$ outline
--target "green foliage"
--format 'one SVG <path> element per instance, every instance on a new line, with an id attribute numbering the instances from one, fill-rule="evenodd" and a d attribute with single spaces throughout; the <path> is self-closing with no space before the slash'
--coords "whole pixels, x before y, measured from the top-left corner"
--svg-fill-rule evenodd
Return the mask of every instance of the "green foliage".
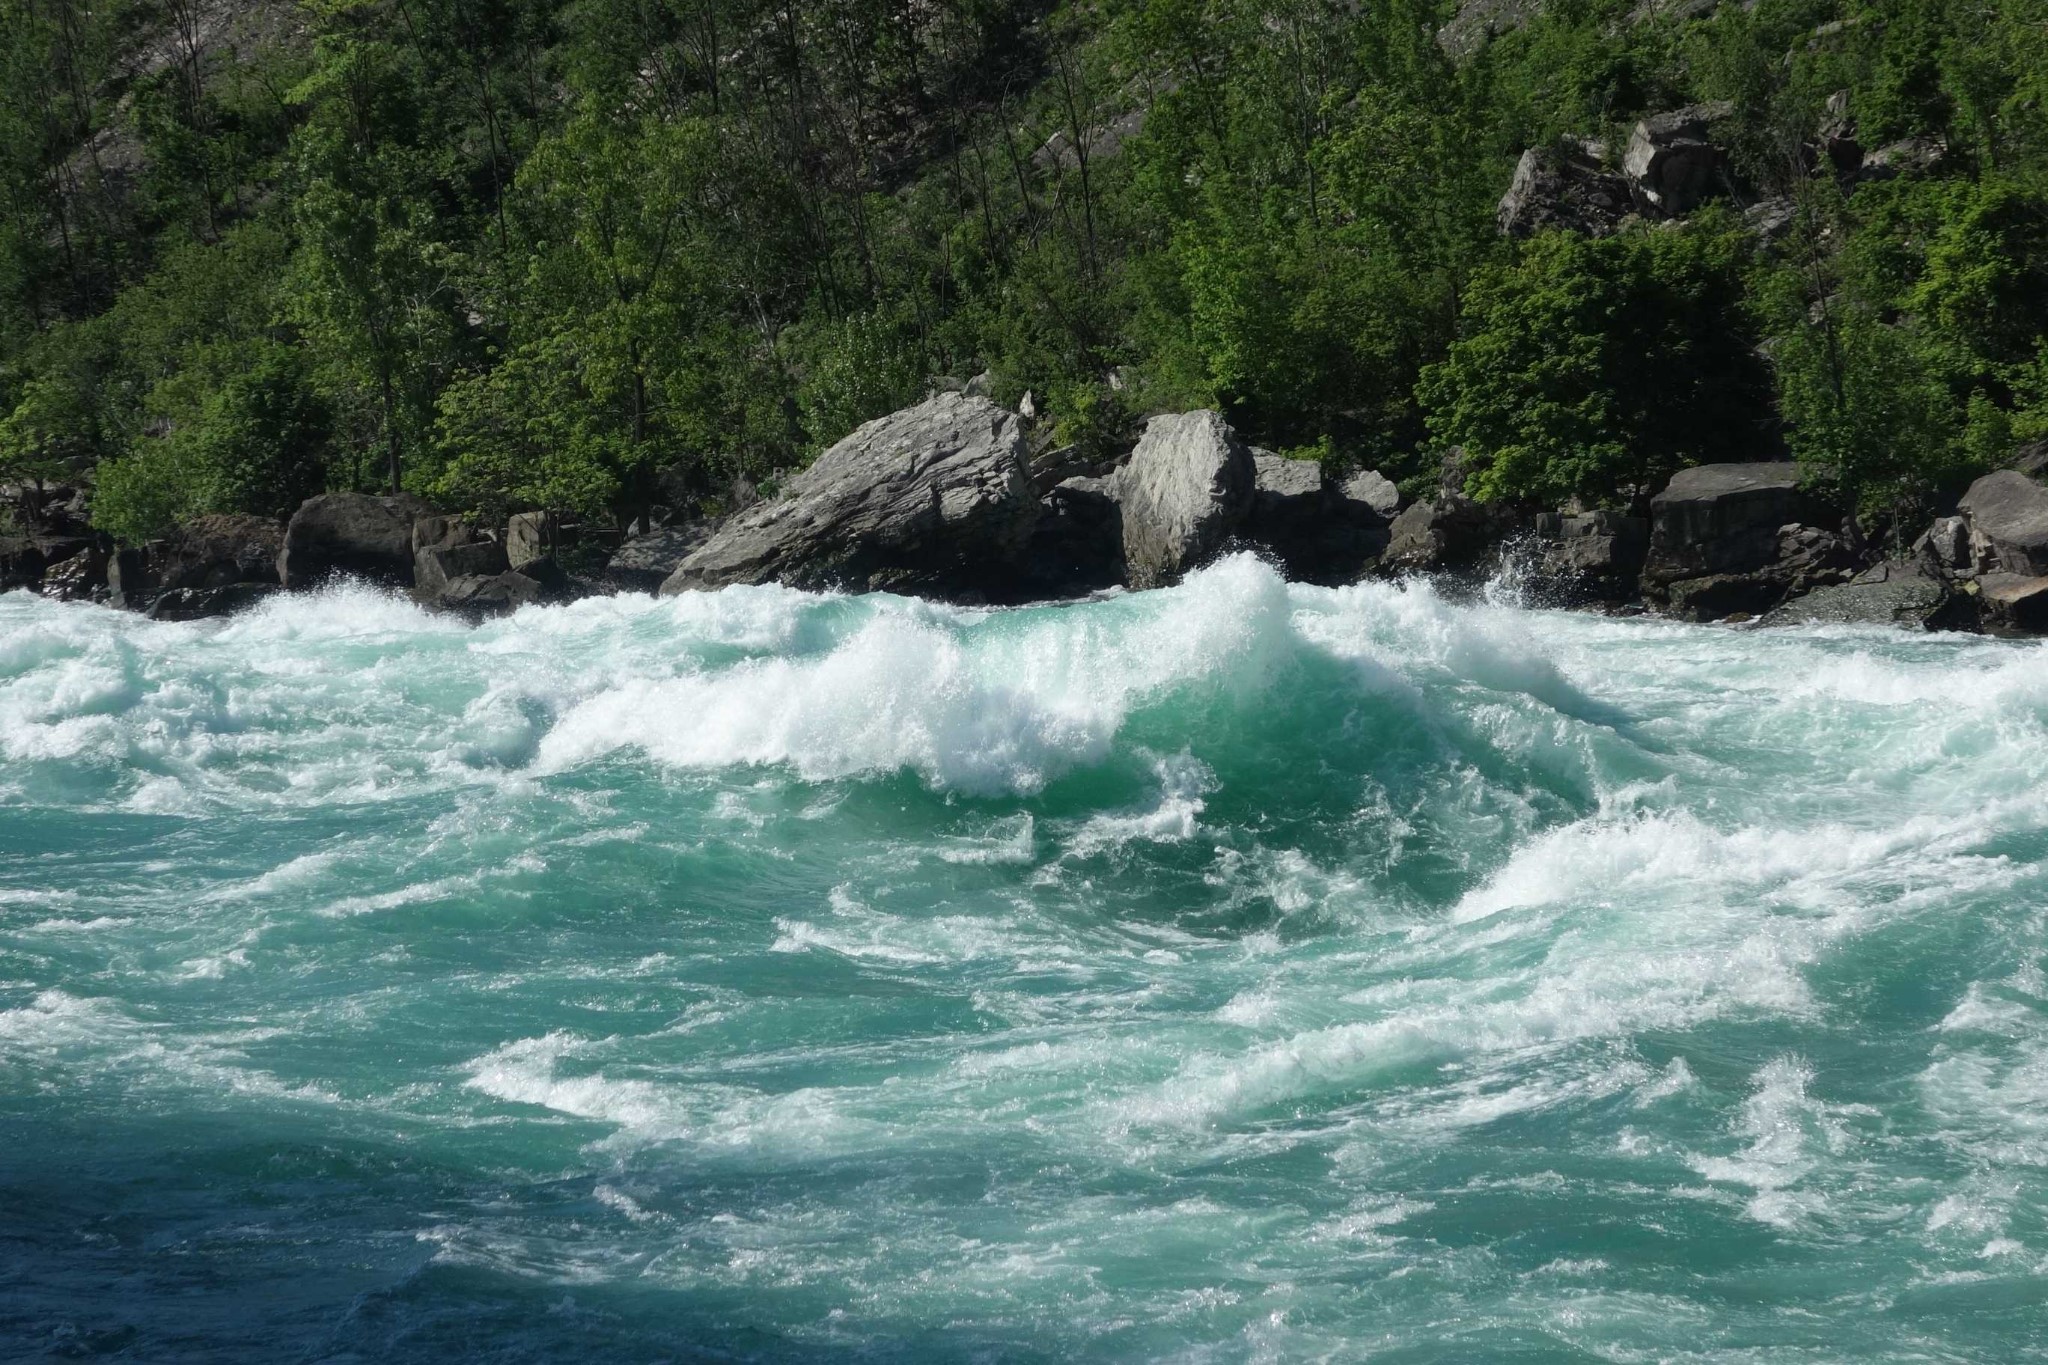
<path id="1" fill-rule="evenodd" d="M 258 342 L 235 356 L 215 358 L 224 373 L 218 386 L 196 397 L 180 387 L 164 393 L 159 404 L 179 414 L 167 434 L 141 438 L 124 457 L 101 464 L 93 506 L 94 524 L 124 541 L 135 542 L 160 536 L 182 521 L 205 512 L 234 512 L 281 518 L 323 487 L 331 418 L 325 399 L 309 385 L 302 356 L 288 347 Z"/>
<path id="2" fill-rule="evenodd" d="M 1437 43 L 1448 0 L 985 0 L 927 7 L 854 0 L 307 0 L 290 25 L 204 19 L 193 0 L 0 1 L 0 477 L 98 478 L 97 520 L 125 536 L 150 535 L 197 509 L 281 510 L 303 488 L 404 486 L 487 517 L 538 505 L 613 524 L 641 520 L 659 498 L 719 506 L 741 476 L 763 484 L 945 375 L 988 373 L 1006 402 L 1033 391 L 1060 441 L 1106 457 L 1130 441 L 1147 412 L 1214 404 L 1253 442 L 1420 479 L 1440 441 L 1465 444 L 1486 497 L 1619 499 L 1688 460 L 1751 457 L 1780 439 L 1864 499 L 1924 499 L 2048 426 L 2048 0 L 1758 0 L 1694 18 L 1630 0 L 1549 0 L 1528 24 L 1455 61 Z M 1721 136 L 1748 191 L 1804 201 L 1803 227 L 1751 271 L 1727 219 L 1591 242 L 1504 243 L 1494 213 L 1520 151 L 1568 134 L 1623 144 L 1639 115 L 1709 98 L 1734 104 Z M 1823 119 L 1852 120 L 1865 148 L 1907 135 L 1943 138 L 1949 153 L 1931 172 L 1838 187 L 1813 158 Z M 1779 389 L 1770 392 L 1750 348 L 1761 342 Z"/>
<path id="3" fill-rule="evenodd" d="M 1637 232 L 1600 240 L 1551 233 L 1534 239 L 1514 262 L 1480 274 L 1466 298 L 1462 334 L 1444 361 L 1425 372 L 1422 387 L 1432 433 L 1444 444 L 1464 447 L 1472 465 L 1468 491 L 1486 500 L 1613 503 L 1654 487 L 1687 464 L 1755 457 L 1767 435 L 1757 428 L 1770 388 L 1741 302 L 1741 236 L 1725 227 L 1704 224 L 1686 230 Z"/>

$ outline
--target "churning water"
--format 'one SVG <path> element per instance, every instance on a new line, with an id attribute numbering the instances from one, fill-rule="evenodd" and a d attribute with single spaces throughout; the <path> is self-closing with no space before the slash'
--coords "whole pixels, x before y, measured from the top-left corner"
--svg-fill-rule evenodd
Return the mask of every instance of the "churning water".
<path id="1" fill-rule="evenodd" d="M 1835 629 L 1752 633 L 1448 603 L 1425 587 L 1298 588 L 1240 557 L 1171 590 L 1004 613 L 766 589 L 590 601 L 470 628 L 364 591 L 276 601 L 232 621 L 176 625 L 12 594 L 0 606 L 0 1355 L 115 1353 L 149 1361 L 766 1360 L 2010 1361 L 2048 1355 L 2048 646 Z"/>

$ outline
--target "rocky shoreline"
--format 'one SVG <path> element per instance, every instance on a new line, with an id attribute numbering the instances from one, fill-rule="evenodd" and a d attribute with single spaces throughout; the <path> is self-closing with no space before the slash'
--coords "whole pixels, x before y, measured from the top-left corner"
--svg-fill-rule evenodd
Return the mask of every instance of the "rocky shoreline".
<path id="1" fill-rule="evenodd" d="M 963 603 L 1013 605 L 1168 584 L 1221 553 L 1251 548 L 1298 580 L 1333 585 L 1376 576 L 1510 577 L 1533 604 L 1709 622 L 1857 623 L 2026 635 L 2048 632 L 2048 489 L 2037 481 L 2039 454 L 1976 480 L 1951 515 L 1935 518 L 1902 554 L 1889 555 L 1860 539 L 1852 518 L 1802 486 L 1797 466 L 1784 462 L 1706 465 L 1681 471 L 1636 514 L 1612 510 L 1508 508 L 1465 498 L 1454 462 L 1433 496 L 1411 500 L 1374 470 L 1334 477 L 1320 465 L 1249 447 L 1215 411 L 1156 416 L 1126 456 L 1086 470 L 1036 438 L 1029 418 L 971 393 L 947 391 L 857 429 L 769 497 L 717 519 L 677 519 L 619 543 L 533 510 L 485 528 L 412 497 L 330 493 L 311 498 L 283 525 L 251 516 L 206 516 L 147 546 L 116 547 L 85 527 L 82 496 L 39 489 L 31 531 L 0 538 L 0 590 L 24 589 L 183 621 L 233 613 L 271 596 L 350 577 L 406 591 L 425 608 L 481 619 L 527 605 L 618 592 L 675 593 L 770 581 L 813 590 L 886 591 Z"/>

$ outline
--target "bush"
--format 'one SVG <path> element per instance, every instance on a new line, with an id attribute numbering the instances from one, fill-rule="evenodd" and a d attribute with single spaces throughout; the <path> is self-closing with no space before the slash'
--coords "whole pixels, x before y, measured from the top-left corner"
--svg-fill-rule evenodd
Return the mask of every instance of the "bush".
<path id="1" fill-rule="evenodd" d="M 204 513 L 246 513 L 281 519 L 322 487 L 331 420 L 326 401 L 307 384 L 300 356 L 283 346 L 267 346 L 197 403 L 197 411 L 181 420 L 167 436 L 140 438 L 125 457 L 100 466 L 93 505 L 93 523 L 122 541 L 135 543 L 160 536 L 179 523 Z"/>
<path id="2" fill-rule="evenodd" d="M 1550 233 L 1530 241 L 1515 261 L 1478 274 L 1463 305 L 1460 336 L 1444 361 L 1425 370 L 1421 390 L 1431 430 L 1443 444 L 1464 447 L 1472 466 L 1467 491 L 1484 500 L 1613 503 L 1660 484 L 1679 468 L 1698 463 L 1758 457 L 1771 435 L 1770 385 L 1742 299 L 1743 242 L 1738 234 L 1708 215 L 1705 223 L 1683 231 L 1642 231 L 1600 240 Z"/>

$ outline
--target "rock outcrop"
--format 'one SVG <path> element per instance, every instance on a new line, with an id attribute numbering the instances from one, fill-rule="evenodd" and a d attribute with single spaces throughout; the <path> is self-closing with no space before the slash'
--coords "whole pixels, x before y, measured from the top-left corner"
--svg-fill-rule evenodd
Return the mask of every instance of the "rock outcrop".
<path id="1" fill-rule="evenodd" d="M 1733 114 L 1733 105 L 1724 101 L 1691 106 L 1639 120 L 1623 155 L 1622 170 L 1645 211 L 1667 218 L 1682 216 L 1713 195 L 1731 190 L 1727 153 L 1709 138 L 1711 126 Z"/>
<path id="2" fill-rule="evenodd" d="M 1131 587 L 1142 588 L 1171 583 L 1215 554 L 1249 514 L 1255 493 L 1256 466 L 1249 450 L 1219 413 L 1205 410 L 1152 418 L 1131 457 L 1114 477 L 1128 577 Z"/>
<path id="3" fill-rule="evenodd" d="M 2030 577 L 2048 575 L 2048 489 L 2021 472 L 2007 468 L 1976 479 L 1957 506 L 1966 522 L 1973 569 L 1980 574 L 2001 573 Z"/>
<path id="4" fill-rule="evenodd" d="M 718 522 L 710 520 L 700 520 L 658 528 L 625 541 L 606 563 L 605 576 L 619 587 L 633 591 L 656 592 L 690 555 L 708 543 L 718 530 Z"/>
<path id="5" fill-rule="evenodd" d="M 1479 567 L 1512 528 L 1512 517 L 1504 508 L 1477 501 L 1459 493 L 1442 493 L 1438 497 L 1414 503 L 1393 520 L 1389 529 L 1389 542 L 1381 560 L 1382 568 L 1402 572 L 1466 572 Z"/>
<path id="6" fill-rule="evenodd" d="M 313 586 L 333 577 L 350 576 L 390 585 L 410 587 L 414 578 L 413 531 L 415 520 L 434 514 L 434 509 L 413 495 L 379 496 L 350 493 L 328 493 L 307 500 L 288 522 L 276 563 L 278 579 L 285 587 L 295 589 Z"/>
<path id="7" fill-rule="evenodd" d="M 1763 617 L 1763 625 L 1832 624 L 1886 625 L 1922 631 L 1972 628 L 1977 611 L 1969 596 L 1921 561 L 1891 561 L 1877 565 L 1842 584 L 1824 586 L 1779 605 Z"/>
<path id="8" fill-rule="evenodd" d="M 1779 559 L 1779 530 L 1788 525 L 1813 524 L 1830 519 L 1817 500 L 1802 489 L 1799 466 L 1788 462 L 1701 465 L 1680 472 L 1651 500 L 1651 533 L 1645 569 L 1645 579 L 1653 585 L 1712 575 L 1755 572 Z"/>
<path id="9" fill-rule="evenodd" d="M 1122 515 L 1113 478 L 1080 475 L 1061 481 L 1045 495 L 1017 583 L 1025 597 L 1052 598 L 1074 597 L 1124 584 L 1126 578 Z"/>
<path id="10" fill-rule="evenodd" d="M 1649 525 L 1647 519 L 1608 509 L 1568 515 L 1548 514 L 1536 517 L 1525 570 L 1525 589 L 1534 601 L 1555 606 L 1615 605 L 1631 599 L 1637 591 L 1648 547 Z"/>
<path id="11" fill-rule="evenodd" d="M 1011 581 L 1040 509 L 1029 478 L 1025 436 L 1018 416 L 983 398 L 941 392 L 917 406 L 862 426 L 789 482 L 782 496 L 739 513 L 681 563 L 660 589 L 664 594 L 736 584 L 777 581 L 812 589 L 884 590 L 972 600 L 1000 594 Z"/>
<path id="12" fill-rule="evenodd" d="M 1526 237 L 1545 230 L 1564 230 L 1591 236 L 1608 236 L 1638 212 L 1630 181 L 1605 167 L 1605 145 L 1595 140 L 1567 138 L 1552 147 L 1526 149 L 1518 162 L 1509 187 L 1497 207 L 1498 230 L 1505 236 Z"/>

